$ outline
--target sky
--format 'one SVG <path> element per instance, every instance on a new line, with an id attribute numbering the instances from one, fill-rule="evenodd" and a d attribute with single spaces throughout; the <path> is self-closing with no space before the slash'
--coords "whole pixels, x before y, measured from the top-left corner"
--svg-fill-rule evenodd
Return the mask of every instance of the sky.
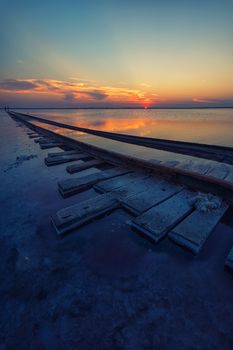
<path id="1" fill-rule="evenodd" d="M 13 107 L 151 107 L 198 107 L 233 106 L 233 0 L 142 0 L 55 0 L 38 1 L 20 0 L 0 0 L 1 15 L 0 28 L 0 105 L 9 105 Z"/>

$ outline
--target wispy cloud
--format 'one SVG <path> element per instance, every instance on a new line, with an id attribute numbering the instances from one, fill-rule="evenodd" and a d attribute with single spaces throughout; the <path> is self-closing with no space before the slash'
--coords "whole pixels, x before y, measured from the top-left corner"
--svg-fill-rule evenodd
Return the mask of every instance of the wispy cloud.
<path id="1" fill-rule="evenodd" d="M 123 86 L 118 86 L 100 85 L 90 82 L 83 83 L 48 79 L 26 79 L 22 80 L 18 79 L 9 79 L 0 81 L 0 91 L 10 93 L 17 93 L 17 97 L 21 94 L 25 97 L 26 94 L 35 96 L 36 95 L 41 95 L 41 99 L 46 93 L 46 98 L 52 97 L 71 103 L 80 102 L 90 104 L 93 102 L 98 103 L 104 102 L 110 103 L 137 104 L 141 105 L 145 104 L 148 105 L 156 102 L 160 97 L 153 91 L 149 91 L 142 88 L 142 87 L 138 89 L 128 88 L 126 84 Z"/>
<path id="2" fill-rule="evenodd" d="M 192 101 L 198 103 L 215 103 L 216 101 L 206 99 L 200 98 L 193 98 Z"/>
<path id="3" fill-rule="evenodd" d="M 72 80 L 84 82 L 94 83 L 97 81 L 93 80 L 80 77 L 69 77 L 70 80 Z"/>
<path id="4" fill-rule="evenodd" d="M 4 80 L 0 81 L 0 90 L 10 90 L 18 91 L 27 90 L 31 90 L 37 87 L 37 85 L 31 81 L 27 80 L 23 80 L 7 79 L 8 80 Z"/>

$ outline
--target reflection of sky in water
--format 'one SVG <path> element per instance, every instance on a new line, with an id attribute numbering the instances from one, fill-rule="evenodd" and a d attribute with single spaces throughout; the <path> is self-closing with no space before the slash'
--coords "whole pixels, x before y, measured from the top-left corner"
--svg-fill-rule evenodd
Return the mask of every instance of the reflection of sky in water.
<path id="1" fill-rule="evenodd" d="M 191 160 L 205 163 L 207 160 L 185 155 L 164 151 L 145 147 L 129 144 L 96 136 L 65 129 L 56 127 L 51 125 L 47 125 L 43 123 L 35 122 L 33 123 L 42 127 L 77 140 L 83 142 L 111 151 L 117 152 L 122 154 L 131 156 L 136 157 L 147 160 L 172 161 L 186 162 Z"/>
<path id="2" fill-rule="evenodd" d="M 45 118 L 77 126 L 112 132 L 117 132 L 142 136 L 155 137 L 160 138 L 222 145 L 233 146 L 233 109 L 195 109 L 139 110 L 122 110 L 98 109 L 96 110 L 27 110 L 26 113 L 30 113 Z M 100 143 L 105 144 L 104 139 Z M 85 137 L 92 140 L 90 136 Z"/>

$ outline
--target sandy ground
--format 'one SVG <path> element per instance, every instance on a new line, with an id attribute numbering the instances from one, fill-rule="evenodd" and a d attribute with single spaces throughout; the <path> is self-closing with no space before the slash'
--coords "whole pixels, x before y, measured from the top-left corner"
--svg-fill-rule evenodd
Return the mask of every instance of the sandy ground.
<path id="1" fill-rule="evenodd" d="M 94 189 L 64 200 L 57 191 L 57 181 L 67 177 L 64 165 L 49 168 L 44 165 L 44 158 L 49 151 L 43 151 L 26 134 L 24 128 L 20 127 L 2 111 L 0 117 L 1 124 L 0 131 L 1 166 L 0 181 L 1 185 L 0 274 L 0 350 L 9 349 L 64 350 L 62 349 L 91 350 L 127 349 L 131 350 L 150 349 L 170 349 L 174 350 L 189 349 L 233 349 L 233 276 L 223 269 L 225 258 L 233 244 L 232 211 L 223 220 L 217 227 L 197 259 L 165 238 L 159 245 L 155 246 L 131 230 L 128 225 L 129 215 L 123 211 L 119 210 L 72 233 L 64 238 L 57 238 L 49 218 L 55 211 L 83 199 L 92 197 Z"/>

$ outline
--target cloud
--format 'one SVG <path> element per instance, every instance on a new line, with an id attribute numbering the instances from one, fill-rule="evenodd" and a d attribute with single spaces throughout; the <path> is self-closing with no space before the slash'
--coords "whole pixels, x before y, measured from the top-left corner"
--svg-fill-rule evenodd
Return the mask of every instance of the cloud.
<path id="1" fill-rule="evenodd" d="M 216 101 L 204 99 L 198 98 L 193 98 L 192 100 L 193 102 L 202 103 L 213 103 Z"/>
<path id="2" fill-rule="evenodd" d="M 151 85 L 150 85 L 146 83 L 143 82 L 139 84 L 141 86 L 147 88 L 151 88 Z"/>
<path id="3" fill-rule="evenodd" d="M 90 91 L 92 92 L 88 92 L 88 95 L 96 100 L 101 101 L 107 98 L 109 96 L 105 93 L 100 91 Z"/>
<path id="4" fill-rule="evenodd" d="M 21 80 L 9 79 L 8 80 L 4 80 L 0 81 L 0 89 L 7 90 L 21 91 L 22 90 L 31 90 L 37 87 L 38 86 L 34 83 L 30 81 L 25 80 Z"/>
<path id="5" fill-rule="evenodd" d="M 55 101 L 61 103 L 71 103 L 78 102 L 79 104 L 94 105 L 101 105 L 101 103 L 116 105 L 136 105 L 140 106 L 145 105 L 151 105 L 159 100 L 159 96 L 155 95 L 156 91 L 140 88 L 128 88 L 126 84 L 123 86 L 112 86 L 88 82 L 85 83 L 65 81 L 52 79 L 9 79 L 7 80 L 0 81 L 0 91 L 8 94 L 8 98 L 12 95 L 12 100 L 16 97 L 17 92 L 17 101 L 20 96 L 26 101 L 35 99 L 43 101 L 44 99 L 48 103 L 51 101 Z"/>
<path id="6" fill-rule="evenodd" d="M 90 83 L 94 83 L 95 81 L 96 80 L 87 79 L 79 77 L 69 77 L 69 79 L 77 81 L 86 82 Z"/>
<path id="7" fill-rule="evenodd" d="M 76 100 L 75 94 L 71 92 L 67 92 L 69 93 L 65 93 L 64 96 L 64 100 L 68 102 L 75 102 Z"/>

